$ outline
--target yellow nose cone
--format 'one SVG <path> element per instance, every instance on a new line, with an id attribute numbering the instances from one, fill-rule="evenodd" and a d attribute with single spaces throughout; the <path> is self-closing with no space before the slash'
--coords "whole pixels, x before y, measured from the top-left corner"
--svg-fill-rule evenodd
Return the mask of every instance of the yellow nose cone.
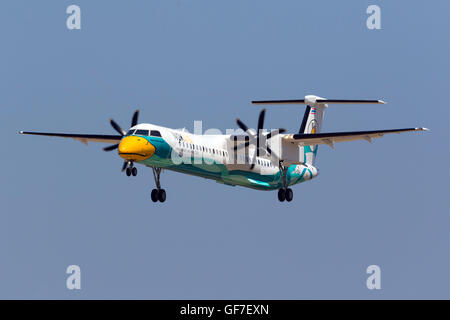
<path id="1" fill-rule="evenodd" d="M 121 157 L 127 160 L 138 161 L 144 160 L 152 156 L 155 152 L 155 147 L 149 142 L 145 138 L 134 136 L 127 136 L 129 137 L 124 137 L 121 141 L 119 145 L 118 152 Z"/>

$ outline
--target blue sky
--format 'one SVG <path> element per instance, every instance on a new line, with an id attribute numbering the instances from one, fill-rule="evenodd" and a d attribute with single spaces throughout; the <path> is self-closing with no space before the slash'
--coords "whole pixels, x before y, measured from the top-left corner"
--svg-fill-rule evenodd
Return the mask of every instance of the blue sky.
<path id="1" fill-rule="evenodd" d="M 449 2 L 373 1 L 49 1 L 6 1 L 0 4 L 1 61 L 0 128 L 3 139 L 0 178 L 0 298 L 163 298 L 252 298 L 256 299 L 351 298 L 363 299 L 396 298 L 449 298 L 450 279 L 448 190 L 450 153 L 449 116 Z M 207 180 L 165 171 L 161 179 L 168 196 L 164 204 L 150 202 L 150 192 L 154 185 L 151 171 L 141 168 L 137 178 L 128 178 L 120 172 L 122 162 L 116 153 L 103 153 L 101 144 L 83 145 L 77 141 L 18 135 L 18 130 L 114 134 L 108 122 L 111 117 L 126 128 L 135 109 L 141 109 L 140 121 L 192 130 L 194 120 L 203 120 L 203 128 L 234 128 L 236 116 L 255 126 L 259 109 L 249 103 L 252 99 L 284 99 L 301 98 L 308 93 L 330 98 L 383 99 L 389 104 L 380 106 L 330 106 L 325 116 L 323 131 L 369 130 L 420 126 L 431 127 L 431 132 L 387 136 L 370 144 L 364 141 L 338 144 L 334 150 L 320 146 L 317 161 L 321 174 L 316 180 L 295 186 L 293 203 L 279 203 L 274 192 L 263 192 L 221 185 Z M 293 132 L 299 129 L 304 107 L 267 107 L 266 127 L 284 127 Z M 82 290 L 69 292 L 65 286 L 67 265 L 80 265 L 82 273 Z M 82 30 L 67 30 L 65 9 L 73 3 L 82 7 Z M 381 291 L 366 289 L 366 267 L 374 263 L 382 267 Z M 382 30 L 366 29 L 366 7 L 378 3 L 382 13 Z"/>

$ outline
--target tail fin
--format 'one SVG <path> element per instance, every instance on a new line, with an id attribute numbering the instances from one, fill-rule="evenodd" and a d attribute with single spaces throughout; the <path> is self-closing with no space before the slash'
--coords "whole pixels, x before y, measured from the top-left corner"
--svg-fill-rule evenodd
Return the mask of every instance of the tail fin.
<path id="1" fill-rule="evenodd" d="M 381 100 L 352 100 L 330 99 L 326 99 L 313 95 L 309 95 L 304 97 L 306 99 L 286 100 L 266 100 L 252 101 L 253 104 L 305 104 L 307 105 L 299 131 L 299 133 L 313 134 L 321 132 L 325 109 L 328 107 L 328 103 L 333 104 L 384 104 L 385 102 Z M 300 147 L 300 160 L 308 164 L 314 165 L 317 153 L 318 145 L 308 146 Z"/>
<path id="2" fill-rule="evenodd" d="M 313 106 L 307 105 L 303 118 L 299 131 L 299 133 L 307 133 L 312 134 L 321 132 L 322 124 L 324 116 L 326 105 Z"/>
<path id="3" fill-rule="evenodd" d="M 321 132 L 324 115 L 327 104 L 313 106 L 307 105 L 299 131 L 299 133 L 313 134 Z M 314 165 L 318 149 L 318 145 L 314 145 L 312 146 L 306 146 L 300 147 L 300 159 L 305 163 L 309 164 Z"/>

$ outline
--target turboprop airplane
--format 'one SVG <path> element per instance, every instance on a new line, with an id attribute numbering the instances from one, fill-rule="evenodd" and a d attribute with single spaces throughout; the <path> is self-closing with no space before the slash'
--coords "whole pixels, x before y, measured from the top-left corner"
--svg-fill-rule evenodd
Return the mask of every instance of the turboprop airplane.
<path id="1" fill-rule="evenodd" d="M 381 137 L 385 134 L 429 130 L 425 128 L 409 128 L 367 131 L 333 132 L 325 133 L 321 132 L 325 109 L 331 104 L 385 104 L 383 100 L 345 100 L 327 99 L 308 94 L 303 100 L 279 100 L 251 101 L 257 105 L 305 104 L 306 108 L 298 133 L 287 133 L 283 128 L 266 132 L 264 128 L 265 108 L 260 112 L 256 131 L 250 128 L 237 117 L 236 123 L 243 130 L 242 134 L 211 135 L 193 134 L 188 132 L 145 123 L 138 124 L 139 109 L 134 113 L 129 131 L 123 130 L 114 120 L 110 120 L 112 127 L 117 131 L 118 135 L 32 132 L 19 131 L 23 134 L 71 138 L 86 144 L 90 142 L 115 143 L 102 149 L 108 151 L 118 149 L 118 155 L 124 159 L 122 170 L 129 176 L 137 176 L 136 163 L 152 168 L 156 188 L 151 191 L 152 202 L 166 201 L 166 191 L 161 186 L 160 176 L 163 169 L 170 170 L 214 180 L 217 182 L 232 186 L 241 186 L 261 190 L 278 190 L 278 198 L 280 202 L 293 200 L 293 192 L 290 186 L 313 179 L 318 176 L 319 170 L 315 167 L 318 145 L 324 144 L 334 148 L 334 143 L 358 140 L 366 140 L 372 143 L 372 139 Z"/>

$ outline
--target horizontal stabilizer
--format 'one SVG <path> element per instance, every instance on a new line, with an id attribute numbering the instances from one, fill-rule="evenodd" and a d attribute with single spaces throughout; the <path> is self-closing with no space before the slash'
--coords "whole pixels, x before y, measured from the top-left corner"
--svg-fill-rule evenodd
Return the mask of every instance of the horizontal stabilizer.
<path id="1" fill-rule="evenodd" d="M 365 100 L 343 99 L 315 99 L 315 104 L 385 104 L 384 100 Z M 252 104 L 264 105 L 271 104 L 307 104 L 312 103 L 306 99 L 294 99 L 292 100 L 258 100 L 252 101 Z"/>

